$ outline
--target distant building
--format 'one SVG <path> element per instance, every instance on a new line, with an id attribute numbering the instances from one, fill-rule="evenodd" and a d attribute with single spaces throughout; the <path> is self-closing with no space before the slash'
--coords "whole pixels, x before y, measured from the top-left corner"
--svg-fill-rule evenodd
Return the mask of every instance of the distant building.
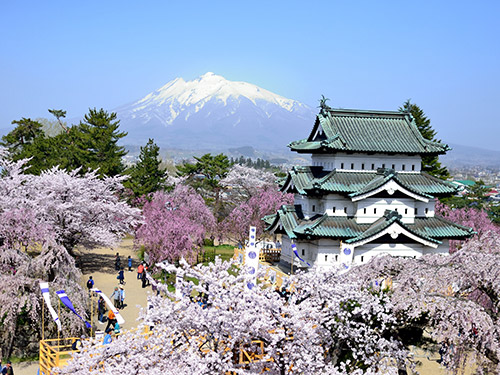
<path id="1" fill-rule="evenodd" d="M 308 138 L 290 143 L 289 147 L 295 152 L 311 155 L 311 166 L 293 167 L 281 184 L 281 191 L 295 194 L 294 205 L 280 207 L 277 213 L 264 218 L 269 232 L 282 234 L 282 260 L 304 266 L 292 253 L 291 246 L 292 241 L 296 244 L 298 255 L 313 266 L 326 267 L 343 264 L 346 268 L 352 263 L 363 263 L 380 254 L 389 254 L 395 256 L 419 257 L 425 254 L 448 254 L 450 239 L 464 239 L 470 237 L 473 231 L 435 215 L 435 198 L 456 194 L 459 189 L 456 185 L 421 172 L 421 156 L 443 154 L 449 149 L 447 145 L 423 139 L 409 113 L 334 109 L 323 105 Z"/>

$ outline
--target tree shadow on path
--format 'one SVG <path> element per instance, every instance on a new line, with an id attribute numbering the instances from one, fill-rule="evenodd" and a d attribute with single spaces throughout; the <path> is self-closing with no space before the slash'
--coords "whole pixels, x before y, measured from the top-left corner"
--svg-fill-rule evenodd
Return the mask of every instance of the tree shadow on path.
<path id="1" fill-rule="evenodd" d="M 85 253 L 80 255 L 80 263 L 81 265 L 80 269 L 83 274 L 91 274 L 97 272 L 109 273 L 111 274 L 119 272 L 115 270 L 115 253 L 106 254 L 102 254 L 90 252 Z M 122 268 L 124 266 L 124 262 L 127 259 L 121 259 Z"/>

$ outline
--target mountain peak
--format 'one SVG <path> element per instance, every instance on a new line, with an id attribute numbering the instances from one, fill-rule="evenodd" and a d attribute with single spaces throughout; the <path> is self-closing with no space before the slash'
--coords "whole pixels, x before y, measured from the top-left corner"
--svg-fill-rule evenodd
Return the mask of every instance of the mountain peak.
<path id="1" fill-rule="evenodd" d="M 276 94 L 252 84 L 246 82 L 230 81 L 212 72 L 208 72 L 188 82 L 179 77 L 169 82 L 162 87 L 130 105 L 121 107 L 116 110 L 123 124 L 133 124 L 168 128 L 172 127 L 172 131 L 188 133 L 196 128 L 196 137 L 207 131 L 213 132 L 216 127 L 222 138 L 228 135 L 229 128 L 239 132 L 248 131 L 257 126 L 264 127 L 273 126 L 273 122 L 288 124 L 300 122 L 302 118 L 314 119 L 314 113 L 310 108 L 299 102 Z M 231 145 L 237 144 L 233 141 Z"/>

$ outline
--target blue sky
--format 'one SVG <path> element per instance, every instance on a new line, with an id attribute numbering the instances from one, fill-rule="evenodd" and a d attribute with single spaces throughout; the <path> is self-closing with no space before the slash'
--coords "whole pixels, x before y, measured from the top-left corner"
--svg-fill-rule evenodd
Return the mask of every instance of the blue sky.
<path id="1" fill-rule="evenodd" d="M 231 80 L 246 81 L 315 107 L 322 93 L 329 98 L 331 107 L 395 110 L 409 97 L 425 111 L 441 139 L 446 142 L 500 150 L 500 121 L 495 113 L 500 101 L 500 24 L 497 20 L 500 10 L 499 1 L 423 1 L 415 2 L 387 1 L 144 1 L 2 1 L 0 7 L 0 128 L 7 128 L 11 121 L 23 117 L 49 117 L 48 108 L 67 109 L 69 118 L 81 117 L 91 107 L 112 109 L 141 97 L 177 77 L 192 79 L 210 70 Z"/>

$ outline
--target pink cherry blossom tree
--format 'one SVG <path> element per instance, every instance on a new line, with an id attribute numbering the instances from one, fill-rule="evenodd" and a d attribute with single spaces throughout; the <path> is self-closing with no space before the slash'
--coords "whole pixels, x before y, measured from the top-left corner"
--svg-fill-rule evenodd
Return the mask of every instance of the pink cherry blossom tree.
<path id="1" fill-rule="evenodd" d="M 220 229 L 223 236 L 234 239 L 243 243 L 248 233 L 249 226 L 256 226 L 257 230 L 257 235 L 262 235 L 264 228 L 264 224 L 261 219 L 265 216 L 276 212 L 278 208 L 285 204 L 293 204 L 293 194 L 284 194 L 277 190 L 276 186 L 270 185 L 266 185 L 255 192 L 248 200 L 241 203 L 233 209 L 233 211 L 221 222 Z"/>
<path id="2" fill-rule="evenodd" d="M 160 262 L 166 260 L 173 262 L 178 260 L 182 257 L 193 260 L 195 255 L 202 245 L 205 234 L 215 230 L 215 219 L 212 213 L 206 205 L 202 197 L 191 188 L 184 185 L 178 185 L 171 193 L 161 192 L 154 193 L 150 202 L 146 202 L 143 208 L 144 222 L 136 232 L 136 244 L 145 246 L 148 251 L 153 262 Z"/>
<path id="3" fill-rule="evenodd" d="M 245 277 L 235 271 L 233 263 L 218 261 L 207 266 L 198 265 L 192 268 L 181 262 L 181 268 L 165 267 L 168 272 L 182 272 L 184 278 L 177 287 L 205 296 L 205 306 L 192 302 L 188 296 L 178 300 L 164 286 L 158 285 L 166 296 L 151 296 L 143 315 L 144 325 L 155 326 L 150 334 L 143 335 L 129 331 L 104 347 L 97 342 L 88 344 L 80 354 L 75 354 L 69 365 L 61 370 L 62 374 L 126 373 L 132 367 L 135 374 L 223 374 L 227 373 L 248 374 L 396 374 L 395 364 L 399 362 L 403 366 L 409 363 L 408 352 L 391 332 L 398 320 L 389 313 L 393 306 L 385 294 L 364 288 L 355 280 L 346 281 L 335 273 L 313 273 L 296 275 L 289 281 L 298 286 L 288 300 L 261 283 L 249 292 L 245 287 Z M 260 359 L 243 363 L 239 362 L 241 348 L 248 353 L 262 354 Z M 255 340 L 261 341 L 265 348 L 264 354 Z M 199 280 L 198 285 L 188 280 Z"/>
<path id="4" fill-rule="evenodd" d="M 450 370 L 457 371 L 462 368 L 466 360 L 473 361 L 478 374 L 500 373 L 500 273 L 498 266 L 500 259 L 500 237 L 492 230 L 483 235 L 481 239 L 474 238 L 466 242 L 463 247 L 450 256 L 435 255 L 412 259 L 385 257 L 375 259 L 366 266 L 354 268 L 346 277 L 362 279 L 367 287 L 387 278 L 391 278 L 393 287 L 388 293 L 392 303 L 392 314 L 398 317 L 407 329 L 406 344 L 419 344 L 425 331 L 427 337 L 426 341 L 432 340 L 437 346 L 445 343 L 448 348 L 445 360 Z"/>
<path id="5" fill-rule="evenodd" d="M 261 235 L 264 230 L 264 225 L 262 218 L 267 215 L 275 213 L 278 208 L 285 204 L 293 204 L 293 194 L 284 194 L 277 190 L 276 186 L 268 185 L 260 189 L 252 196 L 248 200 L 241 203 L 233 209 L 229 215 L 221 222 L 220 227 L 221 237 L 230 238 L 243 243 L 248 234 L 248 229 L 250 225 L 257 227 L 257 236 Z"/>
<path id="6" fill-rule="evenodd" d="M 249 200 L 252 197 L 259 194 L 260 190 L 267 187 L 275 186 L 276 176 L 272 173 L 238 164 L 234 164 L 225 178 L 221 180 L 220 184 L 225 190 L 225 201 L 233 206 Z"/>
<path id="7" fill-rule="evenodd" d="M 472 228 L 476 233 L 473 238 L 480 240 L 491 231 L 499 235 L 500 235 L 500 226 L 491 221 L 486 211 L 470 207 L 460 208 L 452 208 L 436 200 L 436 213 L 455 223 L 459 224 L 463 226 Z M 450 241 L 450 252 L 454 252 L 462 246 L 463 246 L 463 241 Z"/>
<path id="8" fill-rule="evenodd" d="M 51 292 L 63 288 L 70 297 L 80 315 L 85 316 L 86 294 L 79 285 L 81 275 L 71 254 L 76 245 L 90 247 L 98 245 L 111 246 L 140 222 L 140 211 L 132 208 L 118 199 L 121 188 L 121 178 L 98 179 L 95 173 L 89 173 L 82 177 L 56 168 L 43 172 L 38 176 L 23 174 L 25 161 L 11 163 L 0 157 L 0 166 L 3 172 L 0 178 L 0 285 L 0 315 L 2 319 L 2 328 L 0 332 L 0 345 L 3 356 L 7 357 L 14 353 L 18 355 L 37 352 L 41 329 L 43 303 L 39 286 L 39 281 L 51 281 Z M 74 335 L 83 331 L 83 323 L 67 311 L 62 309 L 60 318 L 63 325 L 63 335 Z M 56 327 L 45 314 L 46 335 L 53 335 Z"/>

